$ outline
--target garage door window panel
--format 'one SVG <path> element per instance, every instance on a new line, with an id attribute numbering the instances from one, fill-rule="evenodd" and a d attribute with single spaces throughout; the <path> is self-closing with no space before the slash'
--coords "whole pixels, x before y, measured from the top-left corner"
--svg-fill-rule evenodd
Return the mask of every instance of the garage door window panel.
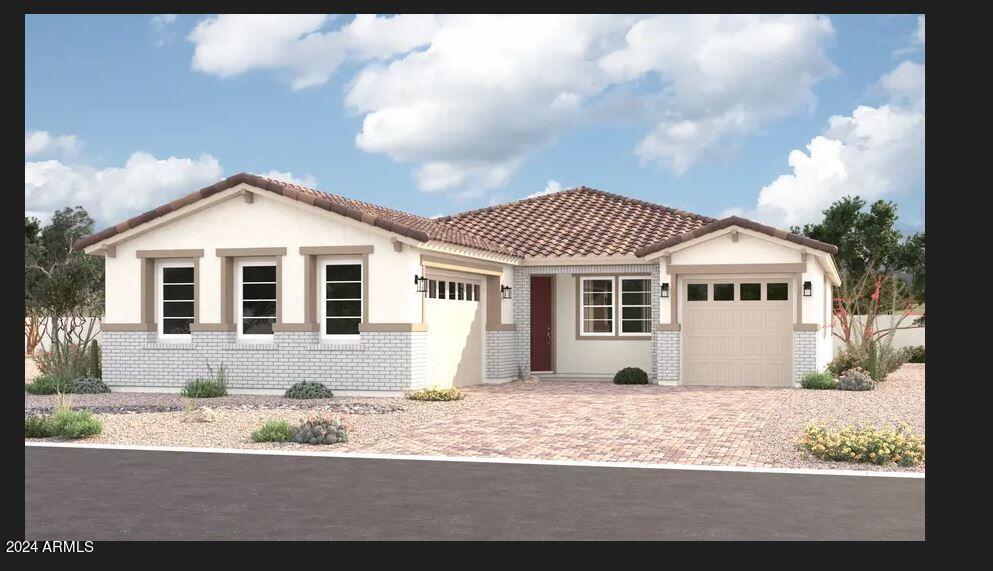
<path id="1" fill-rule="evenodd" d="M 766 284 L 766 301 L 788 301 L 788 292 L 789 288 L 787 282 L 770 282 Z"/>

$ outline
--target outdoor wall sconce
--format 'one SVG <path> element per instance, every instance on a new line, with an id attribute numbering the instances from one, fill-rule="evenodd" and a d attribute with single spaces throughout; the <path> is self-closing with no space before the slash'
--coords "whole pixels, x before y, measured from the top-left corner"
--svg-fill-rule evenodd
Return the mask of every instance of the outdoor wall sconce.
<path id="1" fill-rule="evenodd" d="M 660 296 L 663 298 L 668 298 L 669 296 L 669 283 L 662 283 L 660 287 Z"/>
<path id="2" fill-rule="evenodd" d="M 512 288 L 509 286 L 501 285 L 501 295 L 502 299 L 512 299 Z"/>
<path id="3" fill-rule="evenodd" d="M 811 297 L 812 295 L 812 282 L 810 281 L 805 281 L 803 284 L 803 296 L 806 297 Z"/>
<path id="4" fill-rule="evenodd" d="M 426 293 L 428 288 L 428 279 L 423 276 L 419 276 L 415 274 L 414 281 L 416 292 L 421 293 Z"/>

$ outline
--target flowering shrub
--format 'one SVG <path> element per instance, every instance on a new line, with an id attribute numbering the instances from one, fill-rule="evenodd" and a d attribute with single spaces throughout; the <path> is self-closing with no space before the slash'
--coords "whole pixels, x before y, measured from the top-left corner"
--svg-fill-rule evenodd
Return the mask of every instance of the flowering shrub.
<path id="1" fill-rule="evenodd" d="M 419 401 L 452 401 L 464 399 L 466 395 L 462 391 L 455 387 L 447 388 L 439 388 L 431 387 L 412 392 L 407 394 L 406 398 Z"/>
<path id="2" fill-rule="evenodd" d="M 836 387 L 838 390 L 855 391 L 863 391 L 874 390 L 876 383 L 865 369 L 857 367 L 846 371 L 839 376 Z"/>
<path id="3" fill-rule="evenodd" d="M 885 426 L 881 428 L 847 426 L 837 431 L 832 430 L 818 424 L 811 423 L 806 427 L 803 437 L 797 442 L 800 449 L 824 460 L 879 464 L 896 463 L 902 466 L 913 466 L 925 463 L 925 438 L 914 434 L 908 425 L 902 423 L 895 428 Z"/>

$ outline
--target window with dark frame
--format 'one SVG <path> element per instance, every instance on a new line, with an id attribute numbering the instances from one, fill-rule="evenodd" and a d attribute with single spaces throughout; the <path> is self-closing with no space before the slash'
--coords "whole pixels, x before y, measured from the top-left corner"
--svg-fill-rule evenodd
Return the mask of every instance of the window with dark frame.
<path id="1" fill-rule="evenodd" d="M 166 335 L 189 335 L 194 318 L 195 307 L 194 296 L 194 269 L 192 265 L 179 267 L 162 267 L 162 304 L 161 308 L 162 322 L 162 333 Z"/>
<path id="2" fill-rule="evenodd" d="M 242 265 L 241 270 L 241 325 L 240 330 L 243 335 L 272 335 L 276 317 L 276 266 L 271 264 L 264 265 Z"/>
<path id="3" fill-rule="evenodd" d="M 363 267 L 361 263 L 335 264 L 328 263 L 325 267 L 325 335 L 358 335 L 362 318 L 363 292 Z"/>

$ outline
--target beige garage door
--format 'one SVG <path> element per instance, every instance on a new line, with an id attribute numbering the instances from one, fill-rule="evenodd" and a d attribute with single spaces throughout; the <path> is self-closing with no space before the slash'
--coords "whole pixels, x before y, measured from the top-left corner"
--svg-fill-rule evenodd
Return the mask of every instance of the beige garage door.
<path id="1" fill-rule="evenodd" d="M 483 309 L 480 299 L 482 282 L 477 278 L 454 272 L 428 273 L 428 295 L 425 301 L 425 321 L 428 326 L 428 384 L 443 387 L 472 385 L 482 382 Z"/>
<path id="2" fill-rule="evenodd" d="M 788 279 L 687 280 L 683 292 L 683 383 L 689 385 L 761 386 L 792 386 L 792 351 L 793 293 Z"/>

